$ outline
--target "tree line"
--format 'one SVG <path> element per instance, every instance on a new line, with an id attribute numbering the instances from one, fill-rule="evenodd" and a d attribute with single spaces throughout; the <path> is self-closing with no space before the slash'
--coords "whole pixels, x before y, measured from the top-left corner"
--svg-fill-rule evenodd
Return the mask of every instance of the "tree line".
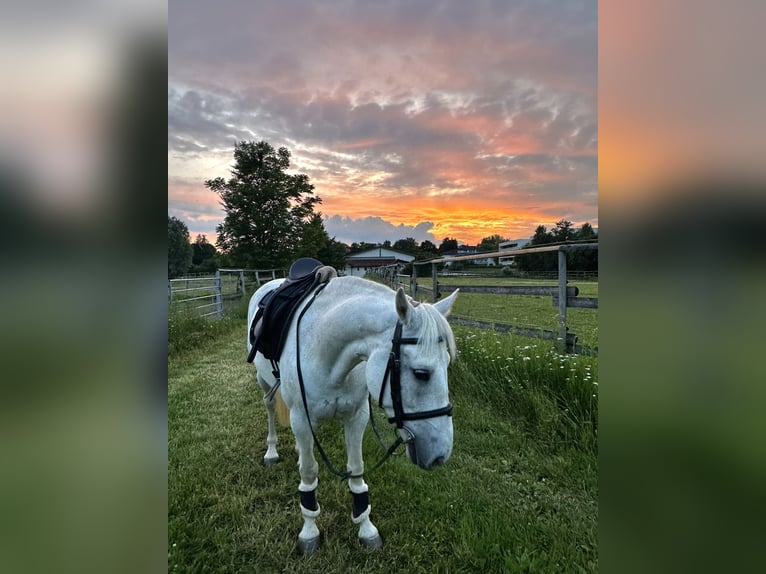
<path id="1" fill-rule="evenodd" d="M 514 265 L 522 272 L 530 273 L 556 271 L 558 267 L 558 256 L 555 251 L 522 255 L 523 249 L 570 241 L 594 241 L 598 238 L 598 234 L 589 223 L 584 223 L 579 229 L 575 229 L 571 221 L 561 219 L 555 224 L 554 228 L 549 232 L 544 224 L 537 227 L 533 236 L 528 244 L 524 246 L 519 254 L 515 254 Z M 573 271 L 598 271 L 598 249 L 573 251 L 567 253 L 567 269 Z"/>
<path id="2" fill-rule="evenodd" d="M 235 144 L 233 165 L 228 179 L 220 177 L 205 181 L 205 186 L 218 195 L 225 214 L 224 220 L 216 228 L 216 245 L 211 244 L 203 234 L 191 242 L 188 227 L 179 218 L 168 216 L 168 278 L 191 273 L 210 273 L 219 268 L 285 269 L 298 257 L 312 257 L 342 270 L 347 256 L 381 246 L 409 254 L 420 260 L 436 258 L 461 248 L 456 238 L 445 237 L 438 246 L 428 239 L 419 243 L 410 237 L 380 244 L 361 242 L 348 245 L 331 238 L 324 227 L 322 214 L 316 209 L 322 202 L 306 174 L 289 174 L 290 153 L 284 146 L 276 150 L 265 141 L 242 141 Z M 529 246 L 573 239 L 584 239 L 595 234 L 588 223 L 579 230 L 574 230 L 570 222 L 561 220 L 551 232 L 539 226 Z M 516 259 L 520 268 L 532 271 L 548 266 L 548 258 L 530 255 Z M 500 243 L 507 240 L 499 235 L 490 235 L 476 245 L 478 251 L 498 251 Z M 573 260 L 573 269 L 589 262 Z"/>

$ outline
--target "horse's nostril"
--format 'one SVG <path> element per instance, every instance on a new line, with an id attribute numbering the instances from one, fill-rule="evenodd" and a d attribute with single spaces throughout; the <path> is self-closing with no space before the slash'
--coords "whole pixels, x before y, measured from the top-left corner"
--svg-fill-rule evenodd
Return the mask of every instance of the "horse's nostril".
<path id="1" fill-rule="evenodd" d="M 430 466 L 430 468 L 434 468 L 443 465 L 445 461 L 445 457 L 443 456 L 439 456 L 433 460 Z"/>

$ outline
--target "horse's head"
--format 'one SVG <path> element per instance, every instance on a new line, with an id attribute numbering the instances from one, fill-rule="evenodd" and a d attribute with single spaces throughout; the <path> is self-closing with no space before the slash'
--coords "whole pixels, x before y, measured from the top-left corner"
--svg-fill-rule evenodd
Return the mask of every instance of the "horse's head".
<path id="1" fill-rule="evenodd" d="M 446 319 L 457 296 L 457 291 L 433 305 L 412 303 L 400 288 L 396 296 L 396 309 L 402 328 L 399 350 L 399 378 L 401 402 L 399 422 L 395 411 L 394 416 L 401 435 L 407 441 L 406 450 L 409 460 L 427 471 L 445 463 L 452 451 L 453 428 L 449 398 L 447 369 L 450 361 L 456 353 L 454 336 Z M 392 385 L 392 402 L 395 402 L 396 387 Z"/>

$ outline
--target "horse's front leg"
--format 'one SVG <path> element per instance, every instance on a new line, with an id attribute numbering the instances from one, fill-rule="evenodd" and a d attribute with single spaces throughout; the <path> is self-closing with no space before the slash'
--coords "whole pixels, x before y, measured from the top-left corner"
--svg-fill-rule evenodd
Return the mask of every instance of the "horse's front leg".
<path id="1" fill-rule="evenodd" d="M 294 414 L 295 411 L 291 410 L 290 422 L 295 437 L 299 471 L 301 479 L 299 486 L 300 508 L 304 521 L 303 527 L 298 537 L 298 549 L 303 554 L 311 554 L 320 547 L 320 533 L 316 524 L 316 520 L 320 513 L 320 508 L 316 499 L 316 489 L 318 485 L 318 465 L 313 452 L 313 437 L 309 426 L 303 414 Z"/>
<path id="2" fill-rule="evenodd" d="M 368 486 L 361 476 L 349 479 L 348 483 L 353 499 L 352 522 L 359 525 L 358 537 L 363 545 L 369 548 L 381 548 L 382 540 L 377 529 L 370 519 L 371 506 L 369 500 Z M 352 476 L 360 475 L 364 472 L 364 465 L 362 455 L 362 441 L 369 414 L 367 402 L 365 401 L 360 409 L 344 423 L 344 428 L 347 453 L 347 469 Z"/>

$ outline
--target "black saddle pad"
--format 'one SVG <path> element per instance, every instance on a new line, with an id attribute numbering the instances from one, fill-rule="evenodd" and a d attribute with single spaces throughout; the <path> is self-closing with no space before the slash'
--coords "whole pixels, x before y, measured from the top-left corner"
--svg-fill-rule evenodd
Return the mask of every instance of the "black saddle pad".
<path id="1" fill-rule="evenodd" d="M 299 304 L 317 285 L 319 281 L 315 276 L 315 271 L 322 266 L 322 262 L 309 258 L 304 258 L 296 261 L 291 267 L 288 278 L 276 289 L 267 294 L 259 303 L 258 309 L 250 327 L 250 342 L 252 346 L 246 362 L 253 362 L 256 353 L 260 351 L 266 358 L 275 361 L 279 359 L 286 339 L 292 317 Z"/>

